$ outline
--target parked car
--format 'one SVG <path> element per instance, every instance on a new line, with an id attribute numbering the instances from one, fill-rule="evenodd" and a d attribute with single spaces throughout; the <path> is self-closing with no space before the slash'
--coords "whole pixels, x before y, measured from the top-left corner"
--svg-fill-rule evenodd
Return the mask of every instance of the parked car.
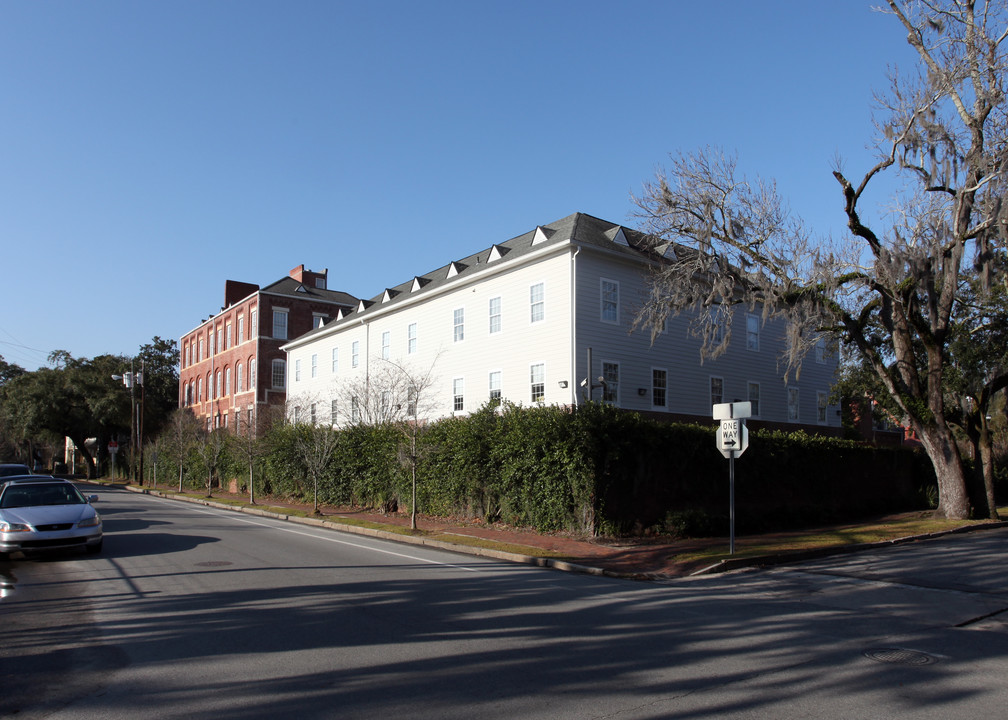
<path id="1" fill-rule="evenodd" d="M 8 481 L 0 489 L 0 557 L 19 551 L 26 553 L 48 549 L 83 548 L 89 553 L 99 553 L 102 547 L 103 534 L 101 517 L 91 504 L 99 499 L 96 495 L 85 497 L 72 482 L 51 477 L 36 476 L 29 478 L 22 477 Z"/>
<path id="2" fill-rule="evenodd" d="M 31 475 L 32 473 L 31 469 L 26 464 L 8 463 L 0 464 L 0 477 L 5 477 L 27 475 Z"/>

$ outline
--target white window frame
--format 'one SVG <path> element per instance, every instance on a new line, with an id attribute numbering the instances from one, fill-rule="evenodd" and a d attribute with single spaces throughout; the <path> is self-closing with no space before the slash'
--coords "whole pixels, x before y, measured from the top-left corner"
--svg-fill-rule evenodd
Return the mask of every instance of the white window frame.
<path id="1" fill-rule="evenodd" d="M 244 335 L 244 315 L 237 315 L 238 337 L 238 343 L 239 345 L 243 343 L 245 338 Z"/>
<path id="2" fill-rule="evenodd" d="M 312 378 L 317 377 L 318 367 L 318 358 L 317 353 L 312 353 L 310 360 L 310 373 Z"/>
<path id="3" fill-rule="evenodd" d="M 381 358 L 384 360 L 390 360 L 391 332 L 387 330 L 382 332 L 381 337 Z"/>
<path id="4" fill-rule="evenodd" d="M 295 373 L 294 382 L 296 383 L 301 381 L 301 358 L 297 358 L 295 361 Z"/>
<path id="5" fill-rule="evenodd" d="M 530 402 L 540 404 L 545 402 L 545 387 L 546 380 L 545 363 L 539 362 L 530 364 L 529 378 L 530 382 Z M 536 380 L 536 368 L 540 369 L 541 375 L 538 383 Z M 539 396 L 537 398 L 537 386 Z"/>
<path id="6" fill-rule="evenodd" d="M 669 388 L 668 383 L 669 373 L 667 368 L 661 367 L 651 367 L 651 407 L 657 409 L 667 409 L 669 406 L 668 399 L 669 401 L 668 392 Z M 659 386 L 655 381 L 656 377 L 656 373 L 663 373 L 663 385 Z M 662 392 L 662 403 L 656 402 L 656 391 Z"/>
<path id="7" fill-rule="evenodd" d="M 464 341 L 465 332 L 464 328 L 465 322 L 465 314 L 464 307 L 453 309 L 453 342 L 458 343 Z"/>
<path id="8" fill-rule="evenodd" d="M 464 412 L 464 377 L 455 377 L 452 381 L 453 412 Z"/>
<path id="9" fill-rule="evenodd" d="M 828 422 L 828 393 L 821 391 L 817 391 L 817 423 L 821 425 L 826 425 Z"/>
<path id="10" fill-rule="evenodd" d="M 356 369 L 359 365 L 360 349 L 360 340 L 354 340 L 351 345 L 351 367 Z"/>
<path id="11" fill-rule="evenodd" d="M 529 286 L 530 316 L 530 324 L 534 324 L 545 321 L 545 281 L 540 281 Z M 536 290 L 538 287 L 540 291 L 540 296 L 536 300 Z"/>
<path id="12" fill-rule="evenodd" d="M 418 336 L 418 324 L 414 322 L 407 325 L 407 354 L 415 354 L 417 350 Z"/>
<path id="13" fill-rule="evenodd" d="M 795 386 L 787 386 L 786 390 L 787 404 L 787 417 L 789 422 L 800 422 L 800 396 L 799 387 Z"/>
<path id="14" fill-rule="evenodd" d="M 720 376 L 709 376 L 709 397 L 711 406 L 723 403 L 725 395 L 725 385 L 724 378 Z M 716 380 L 720 386 L 720 396 L 715 397 L 714 386 Z"/>
<path id="15" fill-rule="evenodd" d="M 488 395 L 489 399 L 502 399 L 502 370 L 494 370 L 489 372 L 488 377 Z"/>
<path id="16" fill-rule="evenodd" d="M 618 325 L 620 317 L 620 282 L 603 276 L 600 280 L 600 320 L 605 323 Z M 615 298 L 607 297 L 607 285 L 610 285 L 609 293 L 615 293 Z M 611 307 L 611 318 L 607 313 L 608 307 Z"/>
<path id="17" fill-rule="evenodd" d="M 826 364 L 827 360 L 827 347 L 825 338 L 819 338 L 816 342 L 815 348 L 816 362 L 819 364 Z"/>
<path id="18" fill-rule="evenodd" d="M 746 347 L 748 351 L 759 352 L 760 348 L 760 317 L 753 314 L 746 314 Z"/>
<path id="19" fill-rule="evenodd" d="M 289 310 L 285 308 L 281 308 L 273 307 L 273 314 L 272 337 L 276 339 L 280 339 L 285 340 L 289 338 Z M 279 330 L 283 334 L 277 334 Z"/>
<path id="20" fill-rule="evenodd" d="M 620 363 L 616 361 L 607 361 L 603 360 L 601 364 L 601 375 L 606 381 L 602 389 L 602 401 L 608 403 L 612 404 L 618 407 L 620 399 L 619 391 L 620 387 Z"/>
<path id="21" fill-rule="evenodd" d="M 338 374 L 338 346 L 332 348 L 331 355 L 331 371 L 333 375 Z"/>
<path id="22" fill-rule="evenodd" d="M 286 389 L 286 364 L 285 360 L 277 358 L 272 360 L 271 367 L 271 387 L 274 389 Z M 276 383 L 279 377 L 280 383 Z"/>
<path id="23" fill-rule="evenodd" d="M 502 297 L 498 295 L 489 299 L 488 304 L 489 322 L 488 335 L 499 334 L 502 330 Z"/>
<path id="24" fill-rule="evenodd" d="M 244 366 L 240 360 L 236 364 L 236 394 L 244 392 Z"/>

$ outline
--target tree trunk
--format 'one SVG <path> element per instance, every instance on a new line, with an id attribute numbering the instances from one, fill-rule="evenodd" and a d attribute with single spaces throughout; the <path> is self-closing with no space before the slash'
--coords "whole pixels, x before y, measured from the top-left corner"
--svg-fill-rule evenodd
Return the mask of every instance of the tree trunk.
<path id="1" fill-rule="evenodd" d="M 968 519 L 970 515 L 970 505 L 968 496 L 964 470 L 955 441 L 948 426 L 942 425 L 937 427 L 917 428 L 917 432 L 934 468 L 937 480 L 939 501 L 936 515 L 948 519 Z"/>
<path id="2" fill-rule="evenodd" d="M 977 448 L 979 452 L 979 456 L 976 461 L 982 475 L 987 510 L 986 517 L 990 519 L 999 520 L 994 492 L 994 477 L 993 454 L 990 430 L 984 421 L 981 429 Z"/>

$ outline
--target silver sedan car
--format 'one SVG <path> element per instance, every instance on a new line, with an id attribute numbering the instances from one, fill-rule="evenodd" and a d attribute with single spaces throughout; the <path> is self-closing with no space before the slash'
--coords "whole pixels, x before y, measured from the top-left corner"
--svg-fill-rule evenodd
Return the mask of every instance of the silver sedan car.
<path id="1" fill-rule="evenodd" d="M 50 477 L 35 476 L 31 478 L 18 478 L 5 483 L 0 490 L 0 557 L 15 552 L 30 552 L 50 549 L 83 548 L 91 554 L 101 551 L 103 539 L 101 519 L 91 503 L 97 500 L 97 496 L 84 497 L 72 482 Z"/>

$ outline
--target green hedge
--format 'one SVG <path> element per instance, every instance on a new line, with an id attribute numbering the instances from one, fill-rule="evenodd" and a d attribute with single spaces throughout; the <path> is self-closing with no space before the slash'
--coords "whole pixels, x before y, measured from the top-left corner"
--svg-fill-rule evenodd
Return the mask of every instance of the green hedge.
<path id="1" fill-rule="evenodd" d="M 443 419 L 421 428 L 417 466 L 417 505 L 422 513 L 498 522 L 541 530 L 613 535 L 652 532 L 684 535 L 727 534 L 729 507 L 729 464 L 715 448 L 714 427 L 658 422 L 596 402 L 572 410 L 556 407 L 486 406 L 468 416 Z M 927 507 L 934 494 L 935 478 L 923 454 L 902 448 L 876 448 L 852 441 L 795 433 L 751 431 L 748 451 L 736 461 L 736 526 L 739 532 L 792 528 Z M 330 465 L 318 485 L 319 503 L 382 509 L 409 509 L 411 490 L 408 427 L 360 425 L 336 432 Z M 257 493 L 310 501 L 314 489 L 295 441 L 298 433 L 312 432 L 311 427 L 280 424 L 264 436 Z M 247 479 L 247 459 L 233 448 L 223 462 L 222 472 Z M 205 484 L 205 468 L 193 453 L 185 474 L 195 488 Z"/>

